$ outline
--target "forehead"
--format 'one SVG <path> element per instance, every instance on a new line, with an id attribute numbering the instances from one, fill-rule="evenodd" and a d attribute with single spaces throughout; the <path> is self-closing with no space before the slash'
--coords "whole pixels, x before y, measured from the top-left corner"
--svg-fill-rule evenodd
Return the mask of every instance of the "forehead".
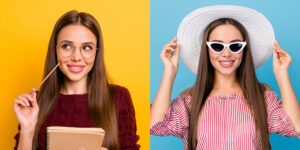
<path id="1" fill-rule="evenodd" d="M 241 32 L 234 26 L 230 24 L 226 24 L 224 25 L 220 25 L 213 29 L 209 36 L 209 41 L 214 41 L 212 40 L 220 41 L 228 43 L 235 40 L 241 40 L 242 42 L 243 38 Z"/>
<path id="2" fill-rule="evenodd" d="M 96 40 L 97 42 L 96 36 L 86 27 L 82 25 L 70 25 L 63 27 L 60 31 L 57 36 L 57 41 L 58 43 L 65 40 L 80 44 L 81 43 L 90 42 L 97 43 Z"/>

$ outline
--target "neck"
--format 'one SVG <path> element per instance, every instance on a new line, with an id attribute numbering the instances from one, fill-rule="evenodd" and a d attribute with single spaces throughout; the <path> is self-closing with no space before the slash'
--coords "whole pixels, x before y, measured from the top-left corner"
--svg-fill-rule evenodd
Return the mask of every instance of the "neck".
<path id="1" fill-rule="evenodd" d="M 232 92 L 236 90 L 234 89 L 240 88 L 240 86 L 236 77 L 236 73 L 235 72 L 229 75 L 226 75 L 215 72 L 215 77 L 213 89 L 224 91 L 230 91 Z"/>
<path id="2" fill-rule="evenodd" d="M 65 76 L 64 82 L 61 88 L 60 92 L 63 94 L 68 94 L 66 95 L 75 94 L 83 94 L 87 93 L 87 79 L 83 79 L 78 81 L 72 81 L 68 79 Z"/>

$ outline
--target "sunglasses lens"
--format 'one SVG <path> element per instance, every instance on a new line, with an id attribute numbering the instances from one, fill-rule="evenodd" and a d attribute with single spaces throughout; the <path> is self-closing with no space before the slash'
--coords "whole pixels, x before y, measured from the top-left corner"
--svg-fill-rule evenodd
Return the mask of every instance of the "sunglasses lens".
<path id="1" fill-rule="evenodd" d="M 243 45 L 240 43 L 233 43 L 235 44 L 231 44 L 229 47 L 232 52 L 237 52 L 242 49 Z"/>
<path id="2" fill-rule="evenodd" d="M 211 47 L 214 51 L 218 52 L 221 52 L 224 48 L 225 47 L 221 44 L 217 43 L 213 43 L 212 45 L 211 43 Z"/>

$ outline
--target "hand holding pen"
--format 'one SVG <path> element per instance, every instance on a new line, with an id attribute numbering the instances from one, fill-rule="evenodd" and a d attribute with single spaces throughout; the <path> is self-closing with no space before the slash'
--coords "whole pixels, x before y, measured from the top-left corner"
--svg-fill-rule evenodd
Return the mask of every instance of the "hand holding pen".
<path id="1" fill-rule="evenodd" d="M 36 98 L 37 93 L 36 92 L 41 86 L 49 77 L 59 65 L 61 63 L 58 63 L 43 80 L 38 86 L 37 88 L 33 88 L 29 93 L 30 94 L 22 94 L 19 96 L 17 98 L 14 102 L 14 111 L 21 126 L 21 132 L 32 133 L 34 133 L 36 123 L 38 118 L 39 108 Z"/>

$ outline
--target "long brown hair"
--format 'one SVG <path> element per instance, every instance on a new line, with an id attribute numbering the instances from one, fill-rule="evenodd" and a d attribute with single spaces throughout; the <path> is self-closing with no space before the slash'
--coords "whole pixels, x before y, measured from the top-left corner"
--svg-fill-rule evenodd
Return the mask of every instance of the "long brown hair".
<path id="1" fill-rule="evenodd" d="M 90 116 L 93 120 L 96 126 L 103 128 L 108 136 L 105 137 L 103 144 L 103 146 L 112 150 L 116 150 L 120 148 L 116 113 L 114 108 L 113 95 L 113 86 L 109 85 L 107 78 L 106 71 L 104 63 L 103 50 L 103 42 L 101 30 L 99 25 L 97 21 L 94 17 L 87 13 L 80 12 L 74 11 L 69 11 L 59 18 L 59 19 L 56 23 L 51 36 L 48 48 L 48 51 L 45 63 L 44 76 L 45 77 L 57 63 L 57 56 L 56 52 L 57 36 L 61 29 L 68 25 L 77 24 L 82 25 L 89 29 L 97 38 L 97 51 L 93 67 L 88 74 L 87 85 L 88 96 L 87 100 L 89 113 Z M 57 102 L 61 87 L 64 81 L 64 75 L 60 69 L 57 69 L 49 78 L 43 85 L 40 90 L 37 97 L 40 110 L 36 127 L 33 140 L 33 149 L 35 150 L 38 146 L 38 134 L 40 129 L 47 117 L 53 110 Z"/>
<path id="2" fill-rule="evenodd" d="M 195 84 L 192 90 L 192 101 L 191 110 L 189 116 L 189 125 L 188 148 L 190 150 L 196 149 L 197 143 L 197 129 L 199 117 L 207 98 L 212 90 L 214 83 L 214 75 L 215 71 L 210 61 L 208 51 L 206 44 L 210 34 L 216 27 L 221 25 L 230 24 L 234 26 L 239 30 L 247 44 L 248 45 L 244 48 L 244 52 L 242 57 L 242 61 L 240 65 L 236 71 L 236 77 L 242 90 L 248 106 L 251 111 L 254 118 L 255 125 L 256 129 L 256 134 L 257 138 L 262 150 L 268 150 L 271 148 L 270 146 L 268 129 L 266 105 L 265 101 L 264 96 L 265 87 L 259 83 L 255 73 L 255 70 L 251 52 L 250 43 L 248 35 L 246 29 L 238 22 L 232 19 L 228 18 L 222 18 L 214 21 L 207 27 L 204 33 L 202 43 L 197 76 Z"/>

